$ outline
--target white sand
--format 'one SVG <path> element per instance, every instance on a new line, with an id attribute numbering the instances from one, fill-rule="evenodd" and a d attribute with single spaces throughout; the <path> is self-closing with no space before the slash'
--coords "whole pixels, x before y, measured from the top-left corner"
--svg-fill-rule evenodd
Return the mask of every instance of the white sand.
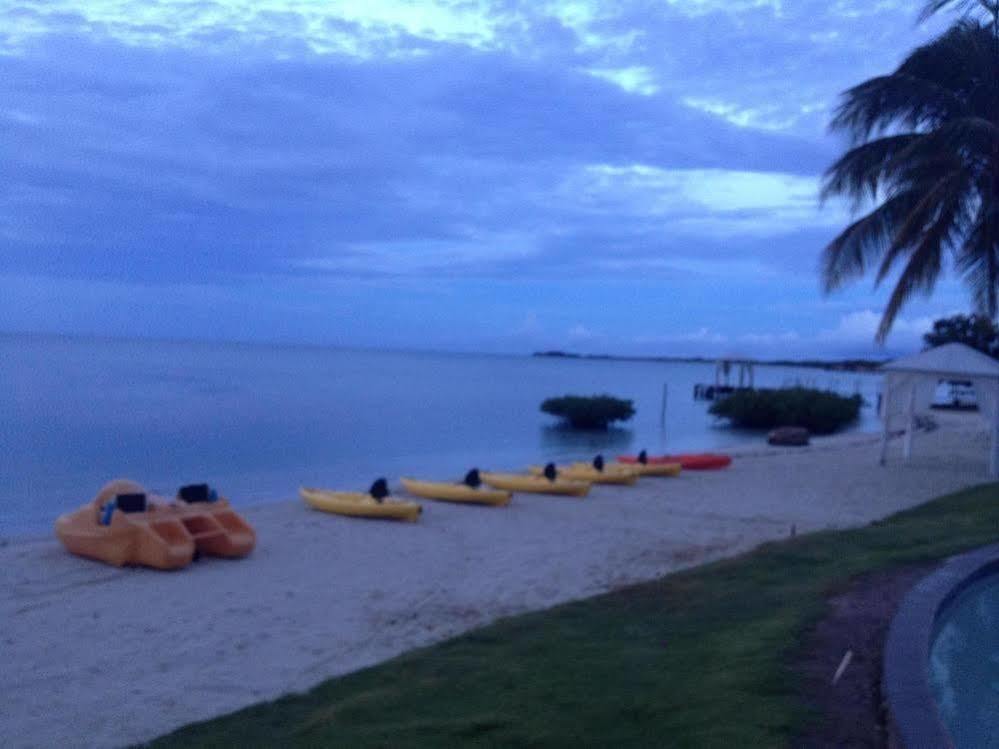
<path id="1" fill-rule="evenodd" d="M 242 561 L 204 560 L 179 573 L 114 568 L 69 556 L 55 540 L 14 541 L 0 546 L 0 695 L 0 747 L 114 746 L 148 739 L 181 726 L 297 690 L 511 614 L 542 608 L 751 548 L 764 541 L 787 536 L 793 523 L 799 532 L 862 524 L 945 493 L 985 481 L 986 437 L 977 420 L 945 415 L 943 429 L 917 436 L 913 461 L 903 466 L 895 440 L 888 468 L 877 466 L 877 438 L 866 435 L 835 439 L 807 449 L 747 451 L 726 471 L 644 480 L 635 488 L 596 488 L 586 500 L 519 494 L 505 510 L 427 502 L 418 525 L 354 520 L 313 512 L 297 501 L 252 508 L 244 514 L 258 529 L 259 545 L 252 557 Z"/>

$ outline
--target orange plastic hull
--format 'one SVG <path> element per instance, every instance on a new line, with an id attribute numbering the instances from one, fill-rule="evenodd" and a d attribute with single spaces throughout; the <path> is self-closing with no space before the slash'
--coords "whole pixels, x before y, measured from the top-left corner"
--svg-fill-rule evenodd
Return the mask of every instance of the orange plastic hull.
<path id="1" fill-rule="evenodd" d="M 191 563 L 196 553 L 233 558 L 246 556 L 255 547 L 256 537 L 253 528 L 234 511 L 225 499 L 210 503 L 187 503 L 179 500 L 171 505 L 149 501 L 144 512 L 126 513 L 116 509 L 112 512 L 109 526 L 99 522 L 104 505 L 117 495 L 146 492 L 141 486 L 131 481 L 120 479 L 108 483 L 89 504 L 74 512 L 60 516 L 55 523 L 55 534 L 71 553 L 117 566 L 139 565 L 166 570 L 179 569 Z"/>
<path id="2" fill-rule="evenodd" d="M 71 553 L 117 566 L 138 565 L 164 570 L 180 569 L 188 565 L 193 559 L 196 549 L 194 539 L 181 522 L 168 511 L 158 508 L 130 515 L 115 511 L 109 526 L 98 524 L 93 505 L 87 505 L 74 512 L 61 516 L 56 521 L 55 531 L 58 538 Z"/>
<path id="3" fill-rule="evenodd" d="M 193 538 L 198 551 L 204 554 L 223 557 L 236 558 L 247 556 L 255 546 L 256 540 L 255 531 L 246 521 L 231 508 L 226 500 L 222 499 L 212 503 L 185 503 L 179 500 L 167 509 L 174 513 Z"/>
<path id="4" fill-rule="evenodd" d="M 702 453 L 704 454 L 688 454 L 653 456 L 648 457 L 648 463 L 654 465 L 672 463 L 679 463 L 683 470 L 715 470 L 727 467 L 732 463 L 732 458 L 724 454 Z M 633 464 L 638 463 L 638 457 L 629 455 L 618 456 L 618 461 L 625 464 Z"/>

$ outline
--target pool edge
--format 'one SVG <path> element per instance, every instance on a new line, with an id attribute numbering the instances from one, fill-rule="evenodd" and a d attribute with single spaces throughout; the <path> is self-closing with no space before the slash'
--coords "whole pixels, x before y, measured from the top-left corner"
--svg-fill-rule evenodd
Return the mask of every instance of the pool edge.
<path id="1" fill-rule="evenodd" d="M 940 749 L 954 746 L 940 716 L 929 680 L 929 657 L 937 617 L 961 591 L 985 576 L 999 571 L 999 542 L 949 559 L 913 587 L 906 595 L 891 621 L 885 645 L 882 667 L 882 688 L 889 721 L 890 746 L 906 749 Z"/>

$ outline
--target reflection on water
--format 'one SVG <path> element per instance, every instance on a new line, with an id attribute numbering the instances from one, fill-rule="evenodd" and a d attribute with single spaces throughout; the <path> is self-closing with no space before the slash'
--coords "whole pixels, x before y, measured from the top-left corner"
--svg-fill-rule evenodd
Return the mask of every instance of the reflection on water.
<path id="1" fill-rule="evenodd" d="M 618 452 L 626 450 L 634 443 L 634 434 L 633 430 L 613 426 L 603 430 L 591 430 L 573 429 L 565 424 L 543 426 L 540 430 L 540 444 L 543 450 L 556 459 L 566 456 L 577 456 L 582 451 L 596 453 L 604 452 L 613 453 L 604 457 L 612 460 Z"/>

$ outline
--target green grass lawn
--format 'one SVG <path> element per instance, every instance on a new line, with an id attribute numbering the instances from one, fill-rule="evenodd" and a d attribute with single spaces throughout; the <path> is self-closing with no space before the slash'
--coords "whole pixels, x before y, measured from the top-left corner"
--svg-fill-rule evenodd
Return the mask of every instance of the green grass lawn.
<path id="1" fill-rule="evenodd" d="M 180 730 L 155 742 L 153 746 L 414 747 L 573 747 L 578 746 L 783 747 L 811 715 L 797 697 L 795 676 L 789 667 L 803 631 L 823 612 L 824 598 L 860 574 L 943 557 L 999 540 L 999 483 L 951 495 L 861 529 L 813 534 L 763 546 L 752 553 L 597 597 L 506 620 L 443 643 L 415 651 L 375 667 L 324 683 L 307 693 L 286 697 Z"/>

